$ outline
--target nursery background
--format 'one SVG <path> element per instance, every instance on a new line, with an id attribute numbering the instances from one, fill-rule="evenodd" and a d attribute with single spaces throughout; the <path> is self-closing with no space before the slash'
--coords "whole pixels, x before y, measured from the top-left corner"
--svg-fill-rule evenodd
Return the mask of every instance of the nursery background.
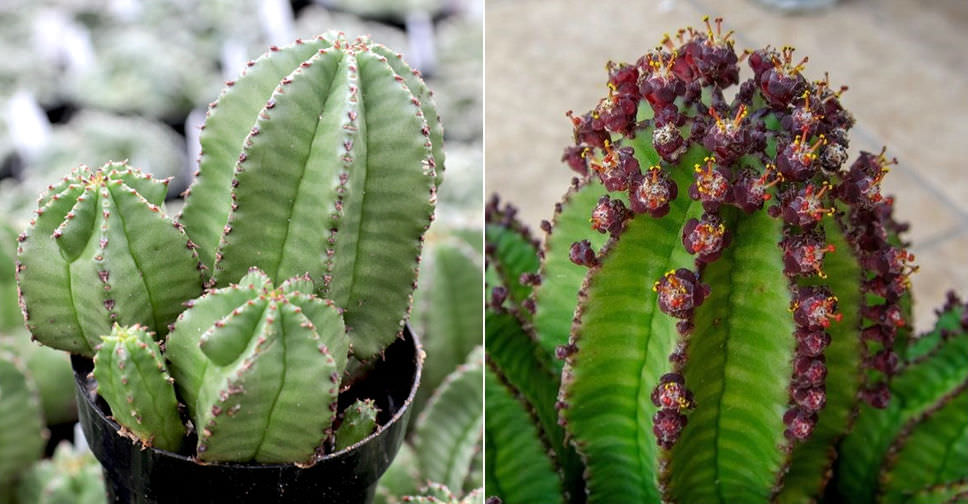
<path id="1" fill-rule="evenodd" d="M 420 70 L 434 94 L 445 130 L 447 176 L 438 196 L 437 219 L 427 235 L 418 290 L 410 323 L 422 338 L 428 355 L 408 441 L 417 446 L 442 429 L 434 423 L 443 416 L 458 417 L 467 434 L 458 448 L 432 439 L 437 451 L 403 449 L 376 501 L 395 502 L 403 495 L 417 494 L 428 480 L 447 485 L 457 495 L 480 486 L 482 393 L 449 392 L 434 413 L 429 396 L 451 375 L 449 383 L 480 382 L 481 305 L 482 138 L 483 92 L 483 2 L 479 0 L 292 0 L 6 0 L 0 5 L 0 179 L 0 379 L 34 382 L 45 414 L 48 457 L 58 439 L 71 438 L 74 423 L 73 384 L 67 355 L 29 343 L 17 302 L 14 272 L 16 238 L 35 210 L 37 196 L 51 183 L 83 163 L 96 168 L 109 160 L 123 160 L 159 178 L 172 177 L 166 206 L 169 215 L 178 214 L 181 194 L 191 182 L 199 153 L 198 136 L 209 103 L 216 99 L 225 81 L 235 80 L 247 61 L 257 58 L 271 45 L 284 45 L 331 30 L 343 31 L 349 39 L 363 35 L 400 52 L 411 66 Z M 32 451 L 34 440 L 17 439 L 14 431 L 0 427 L 0 502 L 8 502 L 16 478 L 27 479 L 22 471 L 41 453 Z M 90 456 L 77 465 L 68 459 L 78 455 L 65 448 L 58 459 L 28 477 L 48 481 L 70 470 L 81 480 L 97 478 L 100 469 Z M 427 462 L 444 450 L 459 450 L 452 465 Z M 17 397 L 0 394 L 0 425 L 5 407 L 17 408 Z M 473 293 L 462 300 L 433 294 L 459 288 Z"/>
<path id="2" fill-rule="evenodd" d="M 921 270 L 912 277 L 916 327 L 920 332 L 932 327 L 933 309 L 944 302 L 946 290 L 968 286 L 968 270 L 963 263 L 968 245 L 968 179 L 963 172 L 964 159 L 968 158 L 968 124 L 959 119 L 967 114 L 968 58 L 962 49 L 968 42 L 968 5 L 958 0 L 940 0 L 935 2 L 846 0 L 816 11 L 788 11 L 764 4 L 797 2 L 738 0 L 668 0 L 641 2 L 607 0 L 591 3 L 575 0 L 489 0 L 486 7 L 487 73 L 486 99 L 487 157 L 486 188 L 519 205 L 522 219 L 536 231 L 540 219 L 548 217 L 573 173 L 559 160 L 565 146 L 572 144 L 572 126 L 564 112 L 585 113 L 606 94 L 604 61 L 633 62 L 659 41 L 663 33 L 680 27 L 701 24 L 702 16 L 724 17 L 724 30 L 736 30 L 736 49 L 788 44 L 796 48 L 795 59 L 810 57 L 803 74 L 810 80 L 822 79 L 827 69 L 832 87 L 850 86 L 840 100 L 856 117 L 850 148 L 851 162 L 861 150 L 877 153 L 886 145 L 887 156 L 899 159 L 884 180 L 884 193 L 896 195 L 895 217 L 913 226 L 907 235 Z"/>

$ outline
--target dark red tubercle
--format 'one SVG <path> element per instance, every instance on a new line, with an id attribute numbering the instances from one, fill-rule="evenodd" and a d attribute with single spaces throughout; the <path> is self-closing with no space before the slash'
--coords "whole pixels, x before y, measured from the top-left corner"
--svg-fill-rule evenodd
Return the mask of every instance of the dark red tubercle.
<path id="1" fill-rule="evenodd" d="M 822 356 L 824 351 L 831 341 L 831 335 L 825 331 L 804 329 L 802 328 L 796 331 L 794 335 L 797 342 L 796 356 L 815 357 Z"/>
<path id="2" fill-rule="evenodd" d="M 576 265 L 590 267 L 597 265 L 598 263 L 595 252 L 591 244 L 588 240 L 580 240 L 582 241 L 575 242 L 570 246 L 569 257 L 570 261 Z"/>
<path id="3" fill-rule="evenodd" d="M 829 204 L 824 197 L 831 186 L 826 181 L 821 185 L 807 184 L 802 188 L 798 190 L 794 188 L 781 193 L 780 215 L 787 224 L 804 228 L 811 228 L 820 222 L 824 216 L 832 215 L 835 211 L 833 207 L 824 206 Z"/>
<path id="4" fill-rule="evenodd" d="M 593 229 L 602 233 L 619 234 L 624 228 L 626 220 L 630 217 L 630 213 L 621 200 L 611 198 L 607 195 L 602 195 L 593 211 L 590 219 Z"/>
<path id="5" fill-rule="evenodd" d="M 488 305 L 496 310 L 501 310 L 508 296 L 508 290 L 503 286 L 497 286 L 492 288 Z"/>
<path id="6" fill-rule="evenodd" d="M 826 137 L 822 134 L 811 143 L 805 129 L 801 134 L 779 148 L 776 160 L 776 165 L 785 180 L 796 182 L 807 181 L 816 175 L 820 166 L 818 153 L 827 143 Z"/>
<path id="7" fill-rule="evenodd" d="M 890 401 L 891 394 L 886 382 L 880 381 L 863 389 L 861 395 L 863 400 L 871 406 L 878 409 L 883 409 L 887 407 Z"/>
<path id="8" fill-rule="evenodd" d="M 639 76 L 639 70 L 638 66 L 624 63 L 617 63 L 609 61 L 606 66 L 609 74 L 608 87 L 612 92 L 621 96 L 633 97 L 636 101 L 640 98 L 638 82 Z"/>
<path id="9" fill-rule="evenodd" d="M 571 169 L 583 177 L 588 175 L 588 162 L 586 158 L 586 153 L 591 149 L 587 146 L 583 145 L 573 145 L 565 148 L 561 158 L 561 161 L 565 162 Z"/>
<path id="10" fill-rule="evenodd" d="M 899 357 L 893 350 L 887 349 L 882 349 L 873 355 L 869 360 L 868 364 L 871 368 L 875 369 L 888 376 L 894 375 L 898 369 L 899 361 Z"/>
<path id="11" fill-rule="evenodd" d="M 761 142 L 762 132 L 752 127 L 748 116 L 749 110 L 745 104 L 739 104 L 731 116 L 727 115 L 725 120 L 723 116 L 730 111 L 720 111 L 715 107 L 709 107 L 707 111 L 713 122 L 707 129 L 702 139 L 703 146 L 714 153 L 721 166 L 728 166 L 742 156 L 754 150 Z"/>
<path id="12" fill-rule="evenodd" d="M 653 291 L 657 292 L 658 304 L 661 311 L 676 318 L 687 319 L 691 316 L 694 308 L 700 306 L 709 293 L 709 286 L 700 283 L 698 276 L 693 271 L 683 268 L 678 269 L 667 273 L 653 285 Z"/>
<path id="13" fill-rule="evenodd" d="M 654 405 L 660 408 L 669 409 L 677 411 L 692 409 L 695 405 L 692 392 L 686 388 L 684 378 L 679 373 L 667 373 L 661 377 L 659 383 L 653 391 L 651 395 L 651 399 Z"/>
<path id="14" fill-rule="evenodd" d="M 769 48 L 755 52 L 751 56 L 749 62 L 754 71 L 761 93 L 769 105 L 776 109 L 785 109 L 790 105 L 794 98 L 802 94 L 808 84 L 806 80 L 800 73 L 808 60 L 804 57 L 799 63 L 793 64 L 793 56 L 794 48 L 785 46 L 779 53 Z"/>
<path id="15" fill-rule="evenodd" d="M 580 116 L 575 116 L 571 110 L 566 115 L 571 119 L 574 129 L 575 144 L 590 147 L 596 147 L 600 148 L 604 147 L 606 141 L 610 141 L 610 134 L 605 130 L 604 125 L 593 116 L 593 111 Z"/>
<path id="16" fill-rule="evenodd" d="M 639 163 L 635 157 L 632 147 L 613 148 L 609 141 L 603 146 L 604 154 L 601 158 L 590 162 L 591 168 L 608 191 L 627 191 L 631 182 L 641 179 L 642 175 Z"/>
<path id="17" fill-rule="evenodd" d="M 715 261 L 729 244 L 730 240 L 730 234 L 720 218 L 714 214 L 704 213 L 699 220 L 691 219 L 684 225 L 682 242 L 687 252 L 696 255 L 696 261 L 707 263 Z"/>
<path id="18" fill-rule="evenodd" d="M 836 313 L 837 299 L 824 287 L 805 287 L 797 289 L 791 308 L 793 312 L 794 320 L 800 328 L 812 330 L 825 330 L 834 321 L 840 321 L 843 315 Z"/>
<path id="19" fill-rule="evenodd" d="M 657 443 L 663 448 L 667 449 L 671 449 L 680 436 L 682 429 L 687 425 L 687 417 L 675 410 L 671 409 L 659 409 L 653 416 L 653 432 L 657 439 Z"/>
<path id="20" fill-rule="evenodd" d="M 733 189 L 729 177 L 728 171 L 716 162 L 716 157 L 706 157 L 703 164 L 695 164 L 694 169 L 694 181 L 689 188 L 689 194 L 692 199 L 702 202 L 704 209 L 708 212 L 717 212 L 722 204 L 730 202 L 733 195 Z"/>
<path id="21" fill-rule="evenodd" d="M 822 386 L 826 377 L 827 371 L 824 357 L 821 355 L 816 357 L 797 357 L 794 361 L 794 368 L 793 383 L 799 386 L 811 387 Z"/>
<path id="22" fill-rule="evenodd" d="M 751 213 L 763 208 L 765 202 L 774 198 L 769 189 L 780 183 L 783 179 L 773 164 L 768 164 L 762 173 L 758 173 L 750 169 L 743 170 L 739 175 L 733 187 L 732 203 L 747 213 Z"/>
<path id="23" fill-rule="evenodd" d="M 653 145 L 658 153 L 664 161 L 672 164 L 677 163 L 681 155 L 685 153 L 688 146 L 677 126 L 674 122 L 667 122 L 664 124 L 658 125 L 653 129 L 652 138 Z"/>
<path id="24" fill-rule="evenodd" d="M 637 214 L 645 213 L 655 218 L 661 218 L 669 212 L 671 202 L 678 196 L 678 188 L 675 182 L 670 179 L 666 171 L 659 166 L 651 166 L 640 179 L 632 182 L 629 192 L 630 209 Z"/>
<path id="25" fill-rule="evenodd" d="M 805 409 L 809 411 L 818 412 L 824 408 L 826 401 L 825 386 L 822 384 L 817 386 L 795 387 L 792 390 L 791 395 L 796 405 L 801 408 Z"/>
<path id="26" fill-rule="evenodd" d="M 827 278 L 822 268 L 824 257 L 828 254 L 837 251 L 833 245 L 824 243 L 825 238 L 822 233 L 809 231 L 798 235 L 788 232 L 780 243 L 780 248 L 783 253 L 784 271 L 788 276 L 817 275 L 822 278 Z"/>
<path id="27" fill-rule="evenodd" d="M 784 423 L 787 427 L 783 433 L 788 439 L 801 441 L 809 438 L 818 420 L 818 416 L 816 412 L 799 406 L 796 406 L 786 411 L 783 418 Z"/>

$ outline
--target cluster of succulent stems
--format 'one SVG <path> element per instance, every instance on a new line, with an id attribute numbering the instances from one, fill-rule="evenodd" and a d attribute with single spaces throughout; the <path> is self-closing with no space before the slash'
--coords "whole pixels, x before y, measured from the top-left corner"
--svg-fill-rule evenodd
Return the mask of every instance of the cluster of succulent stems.
<path id="1" fill-rule="evenodd" d="M 40 196 L 37 213 L 19 239 L 17 269 L 21 306 L 29 332 L 43 344 L 95 359 L 97 389 L 122 427 L 145 445 L 178 452 L 186 440 L 186 424 L 197 433 L 196 457 L 211 462 L 308 463 L 327 452 L 348 447 L 375 430 L 378 406 L 367 400 L 338 412 L 337 401 L 350 359 L 364 371 L 403 333 L 415 286 L 424 232 L 430 225 L 443 168 L 442 131 L 429 88 L 400 55 L 365 38 L 346 40 L 342 34 L 329 33 L 281 48 L 273 46 L 262 57 L 247 64 L 239 79 L 230 83 L 210 106 L 201 135 L 200 165 L 181 214 L 172 219 L 162 211 L 169 184 L 118 161 L 97 168 L 79 167 Z"/>

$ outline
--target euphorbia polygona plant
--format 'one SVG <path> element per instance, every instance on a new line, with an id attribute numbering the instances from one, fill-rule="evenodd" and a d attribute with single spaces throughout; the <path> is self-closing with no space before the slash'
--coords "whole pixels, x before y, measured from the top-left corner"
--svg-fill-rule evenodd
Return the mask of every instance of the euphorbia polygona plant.
<path id="1" fill-rule="evenodd" d="M 893 200 L 881 193 L 880 183 L 893 161 L 883 154 L 864 153 L 847 163 L 848 132 L 854 121 L 827 80 L 810 82 L 792 48 L 767 48 L 738 54 L 718 19 L 701 29 L 683 29 L 632 64 L 608 63 L 608 95 L 588 114 L 570 114 L 576 140 L 562 158 L 578 174 L 552 220 L 541 223 L 546 238 L 540 245 L 515 223 L 512 209 L 493 202 L 488 209 L 489 284 L 492 288 L 487 333 L 488 361 L 495 376 L 487 399 L 501 405 L 501 422 L 487 424 L 490 454 L 534 452 L 500 425 L 521 422 L 517 432 L 527 432 L 527 412 L 539 421 L 535 432 L 556 454 L 551 463 L 564 478 L 544 481 L 549 489 L 557 484 L 572 501 L 623 502 L 798 502 L 818 497 L 829 477 L 836 442 L 847 432 L 861 402 L 882 410 L 890 404 L 890 382 L 900 365 L 895 347 L 909 340 L 908 291 L 914 259 L 896 235 L 905 229 L 891 218 Z M 543 481 L 522 474 L 541 469 L 537 462 L 512 470 L 494 465 L 489 488 L 508 489 L 510 478 Z M 525 412 L 512 413 L 515 398 L 523 401 Z M 740 82 L 744 61 L 754 75 Z M 509 502 L 535 500 L 532 494 Z"/>
<path id="2" fill-rule="evenodd" d="M 373 403 L 364 401 L 349 408 L 351 439 L 332 440 L 338 393 L 350 359 L 366 364 L 402 333 L 417 273 L 422 236 L 433 217 L 436 190 L 443 170 L 442 131 L 428 88 L 398 54 L 366 39 L 349 40 L 329 34 L 281 48 L 274 47 L 247 67 L 210 107 L 201 137 L 200 166 L 181 215 L 173 221 L 161 209 L 168 185 L 119 162 L 96 169 L 81 167 L 41 197 L 36 217 L 20 239 L 18 273 L 22 305 L 28 328 L 41 343 L 95 358 L 95 377 L 117 420 L 146 444 L 176 451 L 185 436 L 176 401 L 184 403 L 198 437 L 197 458 L 210 461 L 307 462 L 334 446 L 342 448 L 372 430 Z"/>

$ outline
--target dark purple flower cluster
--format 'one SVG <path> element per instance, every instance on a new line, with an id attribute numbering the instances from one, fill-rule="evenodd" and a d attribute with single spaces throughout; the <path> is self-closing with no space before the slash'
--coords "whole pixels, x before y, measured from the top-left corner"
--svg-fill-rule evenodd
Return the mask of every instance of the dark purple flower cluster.
<path id="1" fill-rule="evenodd" d="M 694 309 L 701 305 L 710 292 L 708 285 L 700 283 L 698 275 L 692 271 L 684 268 L 680 268 L 676 270 L 668 272 L 659 280 L 654 283 L 652 290 L 657 293 L 658 305 L 661 311 L 676 318 L 685 319 L 691 317 Z"/>
<path id="2" fill-rule="evenodd" d="M 865 364 L 870 371 L 869 382 L 861 396 L 871 405 L 880 409 L 887 406 L 890 396 L 886 380 L 897 371 L 898 357 L 893 349 L 898 330 L 907 327 L 900 301 L 910 288 L 910 275 L 917 271 L 914 255 L 890 238 L 890 232 L 904 230 L 892 219 L 893 199 L 883 196 L 880 190 L 881 180 L 895 160 L 888 160 L 882 151 L 878 155 L 863 151 L 843 176 L 835 190 L 839 198 L 850 205 L 847 217 L 847 237 L 865 272 L 862 291 L 866 293 L 861 311 L 865 324 L 861 334 L 866 350 Z"/>
<path id="3" fill-rule="evenodd" d="M 591 167 L 607 190 L 614 192 L 626 191 L 632 182 L 642 179 L 640 166 L 631 147 L 622 147 L 614 150 L 608 141 L 604 148 L 605 154 L 600 161 L 591 161 Z"/>
<path id="4" fill-rule="evenodd" d="M 629 216 L 629 212 L 622 201 L 617 199 L 611 199 L 608 195 L 604 195 L 599 200 L 591 215 L 591 224 L 593 229 L 602 233 L 607 233 L 616 234 L 621 232 Z"/>
<path id="5" fill-rule="evenodd" d="M 790 47 L 785 47 L 779 52 L 769 48 L 755 51 L 750 55 L 749 62 L 754 72 L 756 82 L 762 95 L 770 106 L 776 109 L 785 110 L 796 96 L 801 95 L 808 85 L 807 81 L 800 73 L 807 61 L 806 57 L 798 63 L 793 64 L 793 55 L 794 49 Z"/>
<path id="6" fill-rule="evenodd" d="M 646 213 L 655 218 L 660 218 L 666 215 L 670 208 L 670 203 L 678 196 L 678 187 L 669 177 L 666 171 L 658 166 L 651 166 L 645 176 L 631 183 L 629 198 L 631 210 L 638 214 Z"/>
<path id="7" fill-rule="evenodd" d="M 907 325 L 900 302 L 909 290 L 914 258 L 895 237 L 905 228 L 891 219 L 893 201 L 881 193 L 880 184 L 891 163 L 884 156 L 865 153 L 847 169 L 848 133 L 855 119 L 839 103 L 844 88 L 831 88 L 828 78 L 810 83 L 801 73 L 808 59 L 795 59 L 793 47 L 760 49 L 738 57 L 729 32 L 722 33 L 722 19 L 704 19 L 705 30 L 686 28 L 667 38 L 633 64 L 608 63 L 608 95 L 585 115 L 568 114 L 573 123 L 575 143 L 564 151 L 562 160 L 582 176 L 598 179 L 611 194 L 600 199 L 590 217 L 592 229 L 617 236 L 640 213 L 659 219 L 670 213 L 681 190 L 702 206 L 703 214 L 684 223 L 681 240 L 695 264 L 666 273 L 652 285 L 660 311 L 676 318 L 680 338 L 670 358 L 676 377 L 687 360 L 688 335 L 694 328 L 693 314 L 711 292 L 701 279 L 703 268 L 719 259 L 734 239 L 727 224 L 746 217 L 725 209 L 732 205 L 747 214 L 763 210 L 782 223 L 782 237 L 777 244 L 791 292 L 796 344 L 785 433 L 792 441 L 808 438 L 825 403 L 826 349 L 832 341 L 827 328 L 841 320 L 836 299 L 825 286 L 824 261 L 836 252 L 856 257 L 862 272 L 864 361 L 869 371 L 888 377 L 897 371 L 898 359 L 892 348 L 898 329 Z M 660 410 L 654 417 L 654 431 L 661 446 L 670 447 L 686 424 L 684 413 L 665 404 L 686 396 L 682 381 L 663 381 L 652 396 Z M 592 267 L 601 261 L 587 240 L 574 243 L 568 253 L 572 263 Z M 886 380 L 871 379 L 863 394 L 872 405 L 885 406 L 889 395 Z M 844 234 L 850 251 L 838 251 L 840 240 L 826 234 L 837 227 Z M 745 58 L 754 75 L 740 84 L 740 63 Z M 692 161 L 695 157 L 701 149 L 706 151 L 702 163 Z M 680 171 L 691 169 L 691 181 Z"/>
<path id="8" fill-rule="evenodd" d="M 797 344 L 790 387 L 791 405 L 784 417 L 784 422 L 787 428 L 784 433 L 789 440 L 805 440 L 812 432 L 817 420 L 817 413 L 826 405 L 825 384 L 827 370 L 824 351 L 831 341 L 831 336 L 826 331 L 832 320 L 840 321 L 841 316 L 836 310 L 837 299 L 824 287 L 805 287 L 796 290 L 791 308 L 798 328 L 794 334 Z"/>
<path id="9" fill-rule="evenodd" d="M 682 241 L 688 253 L 696 255 L 696 262 L 709 263 L 718 259 L 723 249 L 729 245 L 730 235 L 725 226 L 717 215 L 704 213 L 699 220 L 691 218 L 684 227 Z"/>
<path id="10" fill-rule="evenodd" d="M 661 377 L 651 395 L 652 403 L 660 409 L 653 415 L 653 432 L 658 440 L 658 444 L 664 448 L 668 449 L 672 447 L 687 423 L 687 419 L 683 411 L 695 408 L 695 403 L 692 392 L 686 388 L 684 377 L 678 373 L 667 373 Z"/>
<path id="11" fill-rule="evenodd" d="M 730 201 L 733 190 L 730 184 L 728 171 L 716 163 L 716 159 L 712 157 L 705 157 L 703 165 L 695 164 L 694 169 L 695 182 L 689 186 L 689 194 L 692 199 L 702 202 L 704 209 L 708 212 L 717 212 L 722 204 Z"/>
<path id="12" fill-rule="evenodd" d="M 591 267 L 597 265 L 598 263 L 595 252 L 591 244 L 588 240 L 580 240 L 582 241 L 575 242 L 570 246 L 569 257 L 570 261 L 577 265 L 582 266 Z"/>
<path id="13" fill-rule="evenodd" d="M 827 278 L 822 268 L 825 254 L 836 252 L 836 248 L 831 244 L 825 244 L 823 235 L 815 230 L 807 231 L 800 234 L 794 234 L 788 229 L 780 243 L 780 247 L 783 253 L 784 273 L 791 277 L 815 274 L 822 278 Z"/>

